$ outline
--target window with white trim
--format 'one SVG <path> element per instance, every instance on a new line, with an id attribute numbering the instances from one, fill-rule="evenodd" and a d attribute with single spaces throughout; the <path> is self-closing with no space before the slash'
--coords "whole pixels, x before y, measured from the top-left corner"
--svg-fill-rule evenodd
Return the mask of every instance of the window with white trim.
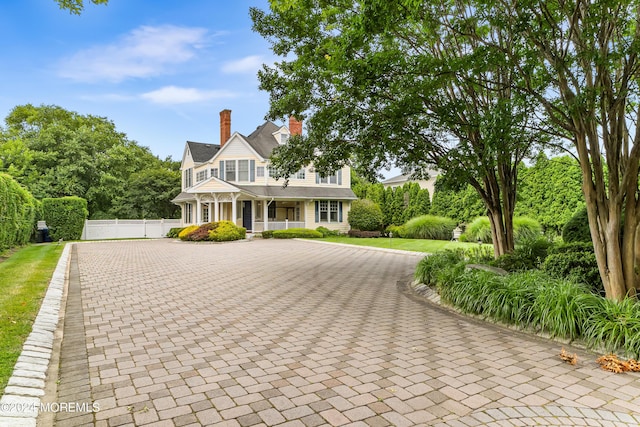
<path id="1" fill-rule="evenodd" d="M 296 179 L 304 180 L 306 177 L 306 172 L 304 168 L 303 168 L 299 170 L 296 175 Z"/>
<path id="2" fill-rule="evenodd" d="M 329 208 L 328 210 L 329 205 L 328 201 L 324 200 L 319 202 L 319 214 L 320 222 L 328 222 L 329 220 L 329 213 L 328 215 Z"/>
<path id="3" fill-rule="evenodd" d="M 192 210 L 193 208 L 191 203 L 186 203 L 185 206 L 185 217 L 184 219 L 186 224 L 190 224 L 193 223 L 192 219 Z"/>
<path id="4" fill-rule="evenodd" d="M 343 202 L 339 201 L 331 200 L 320 200 L 315 202 L 315 214 L 316 222 L 338 223 L 343 222 Z"/>
<path id="5" fill-rule="evenodd" d="M 336 172 L 324 177 L 320 175 L 318 181 L 318 183 L 323 184 L 337 184 L 338 182 L 337 176 L 338 172 Z"/>
<path id="6" fill-rule="evenodd" d="M 184 188 L 190 188 L 193 184 L 193 180 L 192 182 L 193 176 L 193 168 L 189 168 L 185 170 L 184 169 L 184 174 L 183 178 Z"/>
<path id="7" fill-rule="evenodd" d="M 236 181 L 236 162 L 234 161 L 226 161 L 225 164 L 225 180 L 230 182 L 235 181 Z"/>
<path id="8" fill-rule="evenodd" d="M 211 176 L 217 178 L 218 178 L 218 168 L 212 168 L 211 171 Z"/>
<path id="9" fill-rule="evenodd" d="M 338 201 L 330 201 L 329 204 L 329 222 L 338 222 Z"/>
<path id="10" fill-rule="evenodd" d="M 238 181 L 249 181 L 249 160 L 238 160 L 237 163 L 238 169 L 238 173 L 237 175 Z"/>
<path id="11" fill-rule="evenodd" d="M 265 175 L 265 170 L 264 166 L 257 166 L 256 169 L 256 176 L 260 178 L 263 178 Z"/>
<path id="12" fill-rule="evenodd" d="M 207 178 L 207 171 L 205 168 L 205 170 L 197 172 L 196 177 L 196 182 L 200 182 L 206 180 Z"/>

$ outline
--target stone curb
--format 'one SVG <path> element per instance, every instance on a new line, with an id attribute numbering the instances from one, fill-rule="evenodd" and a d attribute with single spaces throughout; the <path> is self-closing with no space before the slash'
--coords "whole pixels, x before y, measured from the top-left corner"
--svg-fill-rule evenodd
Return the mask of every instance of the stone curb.
<path id="1" fill-rule="evenodd" d="M 52 356 L 54 335 L 59 319 L 59 314 L 67 272 L 72 244 L 66 244 L 50 281 L 38 314 L 35 319 L 31 332 L 24 344 L 23 349 L 16 363 L 14 370 L 3 395 L 0 399 L 0 427 L 35 427 L 41 401 L 40 397 L 44 395 L 46 373 Z"/>

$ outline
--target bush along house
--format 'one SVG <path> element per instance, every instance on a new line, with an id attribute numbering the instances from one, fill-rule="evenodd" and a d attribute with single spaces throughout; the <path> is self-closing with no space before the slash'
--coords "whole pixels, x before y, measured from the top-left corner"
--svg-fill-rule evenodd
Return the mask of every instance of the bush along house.
<path id="1" fill-rule="evenodd" d="M 292 228 L 305 228 L 314 229 L 320 226 L 339 231 L 348 231 L 347 216 L 351 202 L 357 198 L 350 187 L 350 167 L 344 167 L 327 176 L 322 176 L 309 165 L 290 177 L 288 185 L 283 188 L 283 180 L 277 181 L 271 177 L 269 160 L 272 150 L 280 144 L 286 144 L 291 135 L 302 135 L 302 123 L 293 117 L 289 118 L 289 127 L 276 125 L 268 120 L 247 136 L 237 132 L 231 133 L 231 110 L 222 110 L 220 114 L 220 145 L 187 141 L 181 163 L 182 181 L 182 192 L 172 201 L 181 207 L 183 226 L 229 220 L 251 232 Z"/>

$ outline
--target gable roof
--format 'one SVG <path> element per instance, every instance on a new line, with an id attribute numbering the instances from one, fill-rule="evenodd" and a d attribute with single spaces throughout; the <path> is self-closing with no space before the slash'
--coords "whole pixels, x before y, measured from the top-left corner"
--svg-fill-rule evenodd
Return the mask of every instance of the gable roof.
<path id="1" fill-rule="evenodd" d="M 267 121 L 256 129 L 249 136 L 242 136 L 256 152 L 263 158 L 268 159 L 270 156 L 273 149 L 279 145 L 276 139 L 274 138 L 273 133 L 282 128 L 269 121 Z"/>
<path id="2" fill-rule="evenodd" d="M 400 174 L 402 175 L 395 176 L 385 180 L 386 181 L 382 181 L 382 184 L 403 184 L 408 182 L 418 181 L 422 179 L 417 178 L 413 178 L 411 174 Z M 430 169 L 428 172 L 430 180 L 431 179 L 436 177 L 441 174 L 436 170 Z"/>
<path id="3" fill-rule="evenodd" d="M 220 146 L 215 144 L 186 141 L 189 148 L 192 158 L 195 163 L 203 163 L 209 160 L 220 150 Z"/>

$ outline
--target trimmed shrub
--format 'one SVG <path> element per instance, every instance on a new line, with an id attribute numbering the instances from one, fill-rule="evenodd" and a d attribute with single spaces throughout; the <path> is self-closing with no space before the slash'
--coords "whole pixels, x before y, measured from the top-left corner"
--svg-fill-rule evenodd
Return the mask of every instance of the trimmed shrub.
<path id="1" fill-rule="evenodd" d="M 542 228 L 536 220 L 528 217 L 513 217 L 514 237 L 514 242 L 517 244 L 539 237 L 542 233 Z M 484 243 L 492 243 L 492 236 L 490 222 L 487 216 L 477 218 L 467 225 L 465 232 L 467 241 L 476 241 L 479 239 Z"/>
<path id="2" fill-rule="evenodd" d="M 352 202 L 348 215 L 348 222 L 352 229 L 355 229 L 363 231 L 374 231 L 381 230 L 383 226 L 384 216 L 379 205 L 370 200 L 364 199 L 362 200 L 356 200 Z"/>
<path id="3" fill-rule="evenodd" d="M 209 241 L 210 240 L 218 242 L 240 240 L 246 238 L 246 229 L 242 227 L 239 227 L 230 221 L 221 221 L 218 223 L 212 223 L 218 225 L 208 232 Z"/>
<path id="4" fill-rule="evenodd" d="M 599 272 L 595 255 L 592 248 L 591 250 L 581 251 L 574 250 L 552 254 L 547 257 L 541 268 L 551 276 L 558 278 L 562 278 L 585 284 L 594 292 L 599 294 L 604 295 L 604 287 Z"/>
<path id="5" fill-rule="evenodd" d="M 348 231 L 348 235 L 349 237 L 362 238 L 375 238 L 382 237 L 382 233 L 379 231 L 369 231 L 353 230 L 353 229 Z"/>
<path id="6" fill-rule="evenodd" d="M 549 248 L 549 255 L 554 254 L 566 253 L 573 252 L 587 252 L 594 253 L 594 249 L 593 245 L 591 241 L 587 242 L 579 242 L 565 243 L 553 246 Z"/>
<path id="7" fill-rule="evenodd" d="M 262 238 L 267 239 L 273 238 L 273 230 L 265 230 L 261 232 L 261 234 Z"/>
<path id="8" fill-rule="evenodd" d="M 322 237 L 339 236 L 342 234 L 340 231 L 335 230 L 331 230 L 325 227 L 321 226 L 320 226 L 316 228 L 316 231 L 320 232 L 322 235 Z"/>
<path id="9" fill-rule="evenodd" d="M 192 225 L 184 228 L 179 232 L 178 237 L 182 240 L 188 240 L 188 238 L 189 234 L 198 229 L 200 227 L 196 225 Z"/>
<path id="10" fill-rule="evenodd" d="M 562 230 L 562 238 L 565 243 L 578 242 L 592 242 L 588 219 L 587 208 L 585 207 L 576 212 L 572 217 L 565 225 Z"/>
<path id="11" fill-rule="evenodd" d="M 448 218 L 429 215 L 424 215 L 412 219 L 404 225 L 404 233 L 407 238 L 427 239 L 440 240 L 451 240 L 453 231 L 457 224 L 456 221 Z"/>
<path id="12" fill-rule="evenodd" d="M 273 233 L 273 237 L 277 239 L 305 238 L 320 238 L 324 236 L 318 231 L 309 229 L 301 228 L 292 228 L 285 230 L 275 230 Z"/>
<path id="13" fill-rule="evenodd" d="M 49 230 L 50 235 L 53 240 L 63 239 L 64 240 L 77 240 L 81 238 L 85 222 L 88 216 L 87 201 L 82 198 L 73 196 L 58 198 L 46 198 L 42 200 L 43 216 Z"/>
<path id="14" fill-rule="evenodd" d="M 0 173 L 0 251 L 16 246 L 22 245 L 28 243 L 33 233 L 35 227 L 37 202 L 29 192 L 18 184 L 10 175 Z"/>
<path id="15" fill-rule="evenodd" d="M 548 253 L 548 249 L 552 246 L 550 242 L 543 238 L 538 237 L 537 239 L 525 241 L 524 243 L 516 247 L 513 253 L 504 254 L 497 259 L 491 261 L 490 264 L 510 272 L 529 270 L 539 268 L 546 258 Z"/>
<path id="16" fill-rule="evenodd" d="M 170 229 L 166 236 L 168 238 L 178 238 L 179 234 L 184 228 L 185 227 L 175 227 Z"/>

